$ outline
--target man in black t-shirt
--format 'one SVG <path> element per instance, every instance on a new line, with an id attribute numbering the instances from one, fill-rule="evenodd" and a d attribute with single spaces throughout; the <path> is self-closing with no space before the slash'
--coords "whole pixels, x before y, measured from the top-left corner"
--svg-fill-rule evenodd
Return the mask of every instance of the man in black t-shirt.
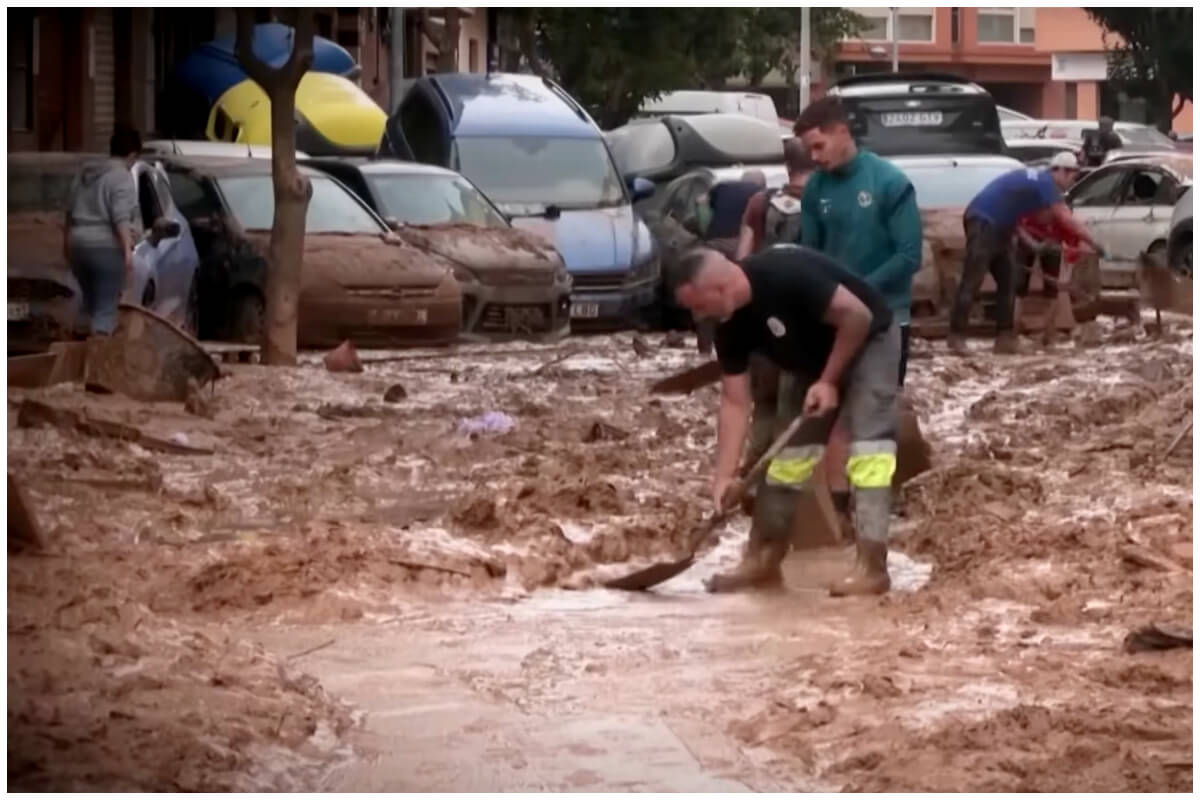
<path id="1" fill-rule="evenodd" d="M 891 480 L 895 469 L 896 383 L 900 354 L 900 332 L 884 296 L 822 253 L 796 245 L 776 245 L 738 264 L 712 249 L 698 248 L 685 254 L 667 275 L 678 302 L 699 317 L 717 320 L 716 347 L 723 374 L 713 498 L 719 508 L 736 472 L 746 438 L 751 407 L 749 364 L 752 355 L 766 357 L 792 380 L 781 383 L 779 405 L 755 404 L 754 415 L 771 414 L 772 436 L 777 436 L 801 413 L 808 418 L 769 467 L 757 490 L 750 538 L 741 565 L 732 572 L 715 576 L 707 584 L 711 592 L 779 582 L 799 493 L 805 490 L 820 460 L 838 409 L 844 407 L 852 442 L 846 470 L 854 497 L 858 557 L 855 572 L 830 588 L 835 596 L 884 593 L 890 585 L 886 564 Z"/>

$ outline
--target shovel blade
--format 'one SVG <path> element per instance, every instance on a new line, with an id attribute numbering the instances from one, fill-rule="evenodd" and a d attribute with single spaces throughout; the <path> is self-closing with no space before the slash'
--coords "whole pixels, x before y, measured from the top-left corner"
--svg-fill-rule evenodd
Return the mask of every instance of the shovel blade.
<path id="1" fill-rule="evenodd" d="M 666 581 L 687 570 L 695 561 L 695 556 L 689 556 L 677 561 L 656 563 L 628 575 L 605 582 L 604 586 L 608 588 L 629 591 L 644 591 Z"/>

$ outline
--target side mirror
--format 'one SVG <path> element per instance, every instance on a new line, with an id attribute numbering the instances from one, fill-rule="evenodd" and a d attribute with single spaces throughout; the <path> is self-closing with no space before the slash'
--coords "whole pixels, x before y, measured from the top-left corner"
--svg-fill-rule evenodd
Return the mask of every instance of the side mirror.
<path id="1" fill-rule="evenodd" d="M 636 203 L 653 195 L 655 191 L 656 187 L 655 183 L 645 178 L 639 177 L 635 177 L 629 182 L 629 186 L 631 193 L 632 201 Z"/>

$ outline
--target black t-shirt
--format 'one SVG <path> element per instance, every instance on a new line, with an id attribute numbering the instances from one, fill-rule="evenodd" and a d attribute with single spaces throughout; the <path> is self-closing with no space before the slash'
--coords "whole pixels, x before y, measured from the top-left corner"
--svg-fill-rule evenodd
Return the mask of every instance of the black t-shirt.
<path id="1" fill-rule="evenodd" d="M 836 329 L 822 320 L 838 285 L 842 285 L 864 303 L 873 315 L 870 333 L 875 334 L 889 327 L 893 317 L 884 296 L 824 254 L 802 246 L 775 246 L 744 260 L 741 265 L 751 285 L 751 301 L 718 327 L 715 340 L 719 360 L 724 374 L 741 374 L 747 371 L 750 353 L 760 353 L 785 370 L 796 371 L 814 378 L 820 375 L 833 345 Z"/>

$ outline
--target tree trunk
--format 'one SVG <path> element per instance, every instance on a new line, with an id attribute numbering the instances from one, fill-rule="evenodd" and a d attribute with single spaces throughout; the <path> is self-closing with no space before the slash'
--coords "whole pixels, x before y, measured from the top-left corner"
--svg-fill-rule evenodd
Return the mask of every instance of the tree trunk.
<path id="1" fill-rule="evenodd" d="M 272 169 L 275 210 L 268 255 L 269 268 L 265 290 L 265 318 L 262 360 L 265 364 L 292 365 L 296 363 L 298 332 L 298 304 L 301 285 L 306 225 L 306 213 L 312 190 L 309 180 L 299 172 L 295 157 L 294 91 L 275 94 L 271 107 Z"/>
<path id="2" fill-rule="evenodd" d="M 294 37 L 291 53 L 286 63 L 277 69 L 267 66 L 252 53 L 252 42 L 254 23 L 253 8 L 238 9 L 236 51 L 239 63 L 251 78 L 261 86 L 271 102 L 272 176 L 275 208 L 267 259 L 268 266 L 264 290 L 265 316 L 261 358 L 265 365 L 292 365 L 296 364 L 298 305 L 302 276 L 307 207 L 311 196 L 311 185 L 297 168 L 295 138 L 295 92 L 301 78 L 311 65 L 313 56 L 314 18 L 312 9 L 295 9 L 289 15 Z"/>

